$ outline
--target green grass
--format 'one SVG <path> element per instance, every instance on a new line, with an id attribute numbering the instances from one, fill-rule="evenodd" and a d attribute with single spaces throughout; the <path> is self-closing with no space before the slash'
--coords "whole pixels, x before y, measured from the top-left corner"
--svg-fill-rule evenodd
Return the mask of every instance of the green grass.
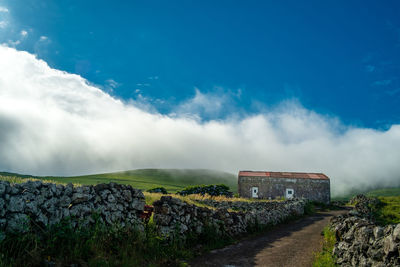
<path id="1" fill-rule="evenodd" d="M 236 175 L 229 173 L 211 170 L 199 169 L 139 169 L 128 171 L 78 176 L 64 177 L 48 176 L 44 177 L 40 177 L 10 173 L 0 173 L 0 175 L 24 178 L 37 178 L 41 180 L 50 180 L 62 183 L 71 183 L 87 185 L 112 182 L 124 184 L 128 184 L 135 188 L 146 190 L 156 187 L 164 187 L 168 192 L 173 193 L 183 189 L 188 186 L 206 184 L 224 184 L 230 187 L 233 192 L 237 192 L 237 179 Z"/>
<path id="2" fill-rule="evenodd" d="M 155 225 L 151 222 L 146 226 L 145 231 L 141 231 L 115 226 L 111 227 L 100 224 L 90 228 L 72 229 L 68 220 L 49 228 L 38 231 L 33 228 L 22 234 L 8 234 L 0 243 L 0 266 L 44 266 L 45 261 L 53 262 L 57 266 L 68 266 L 72 264 L 77 264 L 81 266 L 180 266 L 184 263 L 182 259 L 189 259 L 195 256 L 197 252 L 194 248 L 200 244 L 206 250 L 224 246 L 232 242 L 229 237 L 222 235 L 217 235 L 213 228 L 207 229 L 204 234 L 189 237 L 185 240 L 180 239 L 179 234 L 170 242 L 156 233 Z"/>
<path id="3" fill-rule="evenodd" d="M 382 203 L 378 206 L 376 211 L 374 212 L 374 216 L 377 222 L 378 223 L 382 225 L 393 224 L 395 224 L 400 223 L 400 196 L 392 196 L 390 197 L 378 197 L 378 198 L 381 202 Z"/>
<path id="4" fill-rule="evenodd" d="M 0 180 L 4 181 L 8 181 L 9 183 L 14 184 L 23 183 L 29 181 L 41 181 L 45 183 L 64 184 L 66 184 L 53 180 L 47 179 L 45 180 L 37 178 L 25 178 L 17 176 L 11 176 L 1 175 L 0 173 Z M 73 184 L 78 186 L 81 184 L 77 184 L 75 183 Z M 10 175 L 12 174 L 7 174 Z"/>
<path id="5" fill-rule="evenodd" d="M 315 259 L 313 263 L 313 267 L 331 267 L 338 266 L 335 264 L 335 260 L 332 254 L 333 249 L 336 242 L 336 239 L 334 230 L 333 230 L 327 226 L 328 227 L 325 227 L 323 231 L 324 238 L 323 245 L 323 251 L 315 255 Z"/>
<path id="6" fill-rule="evenodd" d="M 370 191 L 366 193 L 366 196 L 373 197 L 385 197 L 396 196 L 400 196 L 400 188 L 387 188 L 383 189 L 378 189 Z"/>

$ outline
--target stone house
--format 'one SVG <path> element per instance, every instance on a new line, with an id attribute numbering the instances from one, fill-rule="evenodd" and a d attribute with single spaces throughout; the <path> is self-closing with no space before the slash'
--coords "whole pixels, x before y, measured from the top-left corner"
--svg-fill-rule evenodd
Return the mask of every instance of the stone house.
<path id="1" fill-rule="evenodd" d="M 326 203 L 330 203 L 330 180 L 325 174 L 319 173 L 278 172 L 252 171 L 239 171 L 238 178 L 238 192 L 240 197 L 264 199 L 274 199 L 283 197 L 287 199 L 296 198 L 304 198 L 315 201 Z"/>

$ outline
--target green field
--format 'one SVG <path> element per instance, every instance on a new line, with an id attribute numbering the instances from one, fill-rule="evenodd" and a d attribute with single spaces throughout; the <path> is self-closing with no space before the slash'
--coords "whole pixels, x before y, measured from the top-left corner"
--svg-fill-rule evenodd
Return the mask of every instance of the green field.
<path id="1" fill-rule="evenodd" d="M 80 176 L 64 177 L 50 176 L 42 177 L 0 172 L 0 175 L 7 176 L 12 176 L 24 178 L 35 178 L 43 180 L 50 180 L 62 183 L 68 183 L 83 184 L 87 185 L 92 184 L 107 183 L 112 182 L 124 184 L 128 184 L 135 188 L 146 190 L 156 187 L 162 187 L 166 188 L 168 192 L 174 193 L 188 186 L 206 184 L 224 184 L 230 187 L 233 192 L 237 192 L 237 176 L 233 174 L 219 171 L 200 169 L 139 169 L 128 171 Z"/>

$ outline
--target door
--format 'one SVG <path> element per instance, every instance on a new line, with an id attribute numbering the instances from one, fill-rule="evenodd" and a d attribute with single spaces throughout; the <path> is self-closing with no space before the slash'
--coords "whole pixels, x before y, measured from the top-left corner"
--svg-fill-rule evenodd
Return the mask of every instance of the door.
<path id="1" fill-rule="evenodd" d="M 252 198 L 258 198 L 258 187 L 253 187 L 252 186 L 251 191 Z"/>
<path id="2" fill-rule="evenodd" d="M 285 198 L 288 199 L 290 199 L 294 197 L 294 190 L 289 188 L 286 189 L 286 194 Z"/>

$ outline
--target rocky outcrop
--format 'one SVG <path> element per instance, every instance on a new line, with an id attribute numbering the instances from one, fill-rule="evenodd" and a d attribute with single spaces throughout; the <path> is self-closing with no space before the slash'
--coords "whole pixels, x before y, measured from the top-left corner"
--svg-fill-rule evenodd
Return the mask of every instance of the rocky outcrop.
<path id="1" fill-rule="evenodd" d="M 388 225 L 384 227 L 376 225 L 371 217 L 372 213 L 371 207 L 378 204 L 377 199 L 373 199 L 360 195 L 351 201 L 355 205 L 355 209 L 347 215 L 338 216 L 333 218 L 331 222 L 331 227 L 335 230 L 337 242 L 335 245 L 333 252 L 338 264 L 342 266 L 400 266 L 400 224 Z"/>
<path id="2" fill-rule="evenodd" d="M 245 233 L 254 225 L 274 225 L 279 223 L 292 216 L 298 216 L 304 214 L 305 200 L 296 200 L 281 202 L 273 202 L 269 205 L 263 204 L 263 207 L 259 206 L 259 202 L 242 202 L 243 206 L 238 203 L 230 202 L 240 206 L 242 210 L 246 207 L 247 211 L 232 212 L 227 210 L 226 202 L 223 204 L 223 208 L 212 209 L 189 204 L 178 199 L 168 196 L 164 196 L 158 201 L 154 202 L 154 220 L 160 233 L 165 236 L 172 236 L 177 233 L 183 236 L 189 233 L 201 234 L 205 231 L 207 227 L 212 227 L 217 234 L 225 234 L 233 236 Z"/>
<path id="3" fill-rule="evenodd" d="M 143 210 L 145 204 L 143 193 L 139 190 L 135 189 L 128 185 L 124 185 L 112 183 L 89 186 L 58 185 L 39 181 L 29 181 L 25 183 L 12 185 L 8 182 L 4 181 L 0 181 L 0 232 L 22 232 L 27 230 L 27 224 L 43 227 L 59 223 L 62 219 L 69 219 L 73 227 L 90 225 L 95 222 L 93 214 L 97 214 L 99 220 L 107 225 L 111 225 L 115 223 L 119 223 L 123 226 L 128 225 L 135 225 L 139 227 L 143 227 L 139 217 Z"/>

